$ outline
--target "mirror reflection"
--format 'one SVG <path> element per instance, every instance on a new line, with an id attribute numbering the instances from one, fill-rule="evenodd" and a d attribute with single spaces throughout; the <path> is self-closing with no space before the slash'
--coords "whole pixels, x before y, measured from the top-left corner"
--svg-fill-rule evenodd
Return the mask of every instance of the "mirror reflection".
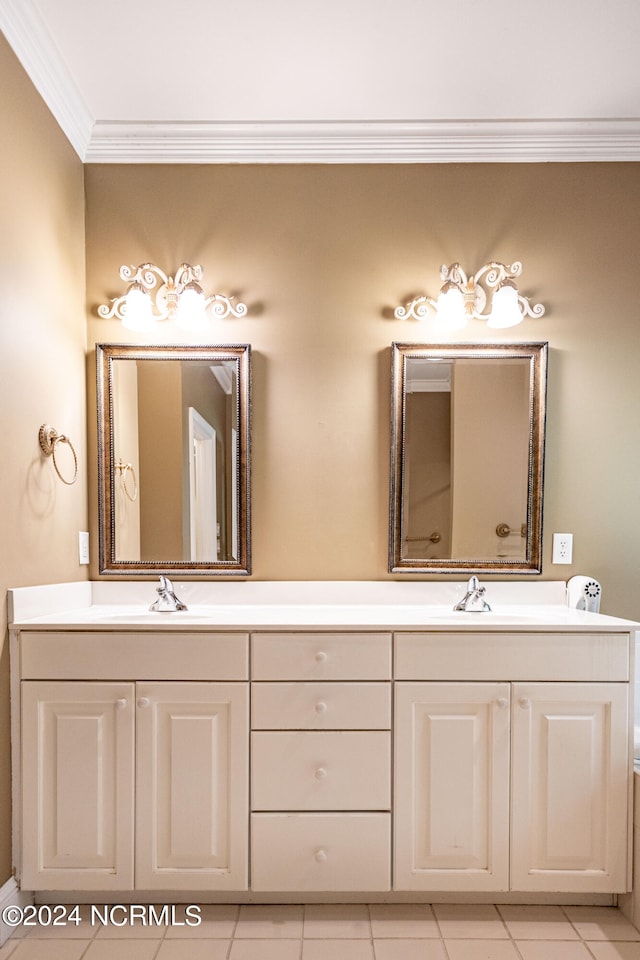
<path id="1" fill-rule="evenodd" d="M 394 344 L 392 378 L 392 471 L 390 571 L 457 571 L 465 568 L 480 572 L 540 572 L 541 559 L 541 521 L 544 415 L 547 344 L 429 346 Z"/>
<path id="2" fill-rule="evenodd" d="M 101 345 L 97 346 L 99 424 L 101 572 L 146 572 L 249 573 L 248 484 L 249 346 L 226 347 L 140 347 Z"/>

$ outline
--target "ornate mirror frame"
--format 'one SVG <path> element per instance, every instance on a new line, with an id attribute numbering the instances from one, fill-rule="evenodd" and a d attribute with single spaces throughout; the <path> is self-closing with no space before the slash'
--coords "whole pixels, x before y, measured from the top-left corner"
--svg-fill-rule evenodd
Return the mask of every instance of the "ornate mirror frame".
<path id="1" fill-rule="evenodd" d="M 163 573 L 186 576 L 204 576 L 251 575 L 251 543 L 250 532 L 251 516 L 250 493 L 251 460 L 250 449 L 250 346 L 246 344 L 205 346 L 161 345 L 140 346 L 113 344 L 97 344 L 96 349 L 98 439 L 98 483 L 99 573 L 112 575 L 153 574 Z M 158 557 L 151 560 L 119 559 L 116 554 L 116 474 L 124 465 L 115 463 L 114 445 L 114 363 L 121 360 L 137 361 L 154 360 L 168 363 L 197 361 L 214 363 L 224 361 L 234 365 L 237 376 L 237 388 L 234 392 L 235 413 L 233 508 L 236 512 L 237 534 L 235 538 L 236 548 L 232 559 L 188 560 L 171 557 Z M 125 474 L 120 483 L 129 483 L 131 500 L 137 491 L 134 478 L 128 479 Z"/>
<path id="2" fill-rule="evenodd" d="M 392 343 L 391 403 L 391 436 L 389 573 L 433 574 L 469 572 L 491 574 L 540 574 L 542 569 L 542 522 L 547 363 L 548 343 L 463 344 L 432 344 Z M 436 361 L 485 359 L 502 360 L 520 359 L 527 361 L 529 388 L 528 443 L 528 468 L 525 522 L 522 526 L 522 537 L 526 535 L 524 557 L 512 558 L 481 559 L 472 557 L 431 559 L 407 556 L 408 550 L 404 549 L 405 469 L 407 457 L 406 438 L 407 362 L 413 358 Z M 513 532 L 504 524 L 499 524 L 508 533 Z M 497 537 L 507 535 L 496 528 Z"/>

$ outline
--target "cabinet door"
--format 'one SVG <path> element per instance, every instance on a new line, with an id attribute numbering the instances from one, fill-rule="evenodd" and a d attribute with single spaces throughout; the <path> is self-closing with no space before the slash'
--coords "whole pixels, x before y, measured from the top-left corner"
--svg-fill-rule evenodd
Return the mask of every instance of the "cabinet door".
<path id="1" fill-rule="evenodd" d="M 509 728 L 510 685 L 505 683 L 396 683 L 395 774 L 395 890 L 493 891 L 508 890 Z"/>
<path id="2" fill-rule="evenodd" d="M 137 797 L 136 820 L 136 887 L 140 889 L 246 889 L 248 884 L 248 685 L 244 683 L 158 683 L 137 683 Z"/>
<path id="3" fill-rule="evenodd" d="M 24 889 L 111 890 L 131 889 L 133 885 L 133 801 L 134 687 L 126 683 L 32 681 L 22 683 L 22 749 L 23 783 L 22 800 L 23 856 L 21 884 Z"/>
<path id="4" fill-rule="evenodd" d="M 519 891 L 620 892 L 627 890 L 627 800 L 629 769 L 627 730 L 627 686 L 623 684 L 539 684 L 514 684 L 513 699 L 512 874 L 512 888 Z"/>

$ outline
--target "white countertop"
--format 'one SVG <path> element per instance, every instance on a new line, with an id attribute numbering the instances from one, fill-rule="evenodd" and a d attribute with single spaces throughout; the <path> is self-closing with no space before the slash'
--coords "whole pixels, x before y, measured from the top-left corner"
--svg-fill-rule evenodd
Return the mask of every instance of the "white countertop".
<path id="1" fill-rule="evenodd" d="M 285 629 L 378 630 L 515 631 L 628 632 L 640 626 L 634 621 L 581 611 L 565 605 L 565 582 L 512 583 L 486 582 L 486 598 L 493 608 L 487 613 L 454 612 L 453 605 L 465 594 L 466 582 L 419 583 L 375 582 L 310 582 L 174 583 L 175 592 L 188 606 L 188 610 L 168 613 L 151 612 L 148 607 L 155 598 L 156 582 L 142 581 L 121 583 L 97 581 L 9 590 L 9 621 L 15 627 L 34 629 L 88 629 L 158 631 L 177 631 Z"/>

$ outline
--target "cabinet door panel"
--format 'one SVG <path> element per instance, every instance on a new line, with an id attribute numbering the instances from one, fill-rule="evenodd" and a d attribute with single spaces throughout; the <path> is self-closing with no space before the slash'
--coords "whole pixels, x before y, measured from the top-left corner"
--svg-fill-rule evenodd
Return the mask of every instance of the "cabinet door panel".
<path id="1" fill-rule="evenodd" d="M 431 890 L 508 890 L 509 684 L 397 683 L 396 689 L 395 888 Z"/>
<path id="2" fill-rule="evenodd" d="M 138 683 L 137 747 L 136 886 L 142 889 L 246 889 L 248 868 L 248 689 L 244 683 L 167 683 Z"/>
<path id="3" fill-rule="evenodd" d="M 531 890 L 622 892 L 626 887 L 627 786 L 628 782 L 627 722 L 627 689 L 623 684 L 519 684 L 514 686 L 513 713 L 512 889 Z"/>
<path id="4" fill-rule="evenodd" d="M 134 688 L 132 684 L 41 681 L 22 683 L 23 841 L 22 886 L 26 889 L 131 889 L 133 885 L 133 720 Z"/>

